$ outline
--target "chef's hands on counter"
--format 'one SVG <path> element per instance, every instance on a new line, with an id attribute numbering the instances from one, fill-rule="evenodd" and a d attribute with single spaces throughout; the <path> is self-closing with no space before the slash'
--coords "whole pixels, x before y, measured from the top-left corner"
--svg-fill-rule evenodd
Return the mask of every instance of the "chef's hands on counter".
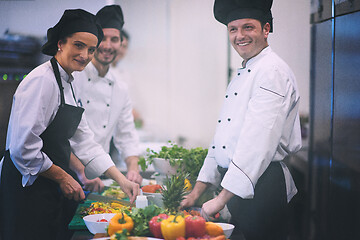
<path id="1" fill-rule="evenodd" d="M 234 195 L 233 193 L 225 189 L 223 189 L 216 197 L 206 202 L 202 205 L 201 214 L 201 216 L 205 218 L 207 220 L 211 220 L 213 217 L 214 219 L 215 214 L 220 212 L 225 206 L 226 204 Z"/>
<path id="2" fill-rule="evenodd" d="M 141 175 L 140 176 L 138 161 L 139 161 L 139 157 L 135 156 L 130 156 L 125 159 L 125 160 L 127 167 L 127 176 L 126 174 L 127 179 L 131 181 L 136 183 L 141 184 L 141 183 L 143 179 Z"/>
<path id="3" fill-rule="evenodd" d="M 88 191 L 101 193 L 104 189 L 104 185 L 100 178 L 91 179 L 86 178 L 84 170 L 85 170 L 85 168 L 83 164 L 77 158 L 73 153 L 71 153 L 70 158 L 70 169 L 75 172 L 78 178 L 81 182 L 83 185 L 83 189 Z"/>
<path id="4" fill-rule="evenodd" d="M 61 190 L 65 197 L 71 200 L 72 199 L 76 201 L 80 201 L 85 199 L 85 195 L 83 190 L 80 184 L 70 175 L 57 165 L 53 164 L 49 169 L 39 174 L 42 176 L 52 180 L 58 183 Z"/>
<path id="5" fill-rule="evenodd" d="M 133 203 L 140 192 L 140 189 L 139 184 L 136 183 L 129 180 L 114 166 L 111 167 L 105 171 L 105 176 L 106 176 L 114 180 L 119 184 L 121 188 L 128 196 L 131 203 Z"/>
<path id="6" fill-rule="evenodd" d="M 229 191 L 225 189 L 223 189 L 219 194 L 219 195 L 212 199 L 206 202 L 202 205 L 201 214 L 206 220 L 211 220 L 211 218 L 213 218 L 215 214 L 219 212 L 224 208 L 226 204 L 234 195 L 234 194 Z M 194 188 L 191 193 L 187 195 L 181 203 L 180 205 L 181 209 L 185 209 L 187 208 L 195 205 L 196 201 L 202 194 L 210 185 L 210 184 L 203 182 L 197 181 Z"/>

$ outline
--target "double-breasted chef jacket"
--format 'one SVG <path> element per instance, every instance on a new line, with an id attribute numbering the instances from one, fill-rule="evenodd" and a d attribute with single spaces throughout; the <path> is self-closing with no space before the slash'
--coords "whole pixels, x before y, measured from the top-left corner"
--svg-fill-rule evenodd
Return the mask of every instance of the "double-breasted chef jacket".
<path id="1" fill-rule="evenodd" d="M 97 70 L 91 61 L 82 72 L 78 72 L 74 75 L 77 80 L 74 84 L 75 91 L 79 102 L 81 102 L 84 108 L 87 121 L 90 128 L 94 133 L 96 141 L 103 147 L 107 153 L 110 149 L 110 142 L 113 137 L 114 146 L 121 152 L 124 159 L 130 156 L 137 156 L 140 154 L 139 145 L 139 138 L 136 130 L 132 113 L 132 106 L 128 91 L 127 85 L 116 76 L 115 72 L 109 70 L 104 77 L 100 77 Z"/>
<path id="2" fill-rule="evenodd" d="M 238 196 L 245 199 L 253 198 L 256 183 L 272 161 L 280 161 L 285 177 L 287 196 L 288 202 L 298 192 L 289 171 L 285 164 L 281 161 L 290 153 L 298 151 L 301 147 L 301 136 L 298 111 L 299 101 L 298 89 L 293 73 L 286 63 L 275 54 L 269 46 L 247 62 L 245 67 L 239 68 L 236 75 L 229 84 L 224 97 L 224 102 L 218 120 L 216 131 L 207 156 L 202 167 L 197 180 L 210 183 L 216 186 L 220 184 L 224 188 Z M 222 181 L 216 166 L 228 169 Z"/>

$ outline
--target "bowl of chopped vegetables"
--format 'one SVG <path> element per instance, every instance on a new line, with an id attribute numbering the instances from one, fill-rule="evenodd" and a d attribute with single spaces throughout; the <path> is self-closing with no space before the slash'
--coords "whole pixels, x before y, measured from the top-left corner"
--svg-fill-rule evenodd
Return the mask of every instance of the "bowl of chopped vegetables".
<path id="1" fill-rule="evenodd" d="M 226 237 L 226 238 L 230 238 L 231 235 L 234 229 L 234 225 L 227 223 L 216 223 L 221 226 L 223 230 Z"/>
<path id="2" fill-rule="evenodd" d="M 107 233 L 107 230 L 106 230 L 109 224 L 109 222 L 115 215 L 115 213 L 103 213 L 101 214 L 96 214 L 90 215 L 83 217 L 85 224 L 88 229 L 92 234 L 101 233 Z"/>

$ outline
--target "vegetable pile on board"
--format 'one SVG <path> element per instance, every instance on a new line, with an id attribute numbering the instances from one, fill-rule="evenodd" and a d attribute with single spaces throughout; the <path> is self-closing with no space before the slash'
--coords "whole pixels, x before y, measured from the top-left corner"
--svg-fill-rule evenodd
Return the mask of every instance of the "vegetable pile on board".
<path id="1" fill-rule="evenodd" d="M 121 240 L 130 235 L 137 236 L 153 236 L 159 238 L 163 238 L 166 240 L 184 240 L 185 236 L 189 240 L 202 239 L 221 240 L 225 240 L 225 236 L 221 227 L 215 223 L 207 222 L 201 217 L 199 212 L 192 211 L 179 211 L 180 204 L 186 193 L 186 189 L 185 180 L 188 174 L 177 174 L 166 179 L 164 186 L 161 187 L 164 205 L 164 209 L 154 205 L 150 205 L 144 208 L 132 208 L 124 209 L 121 213 L 117 213 L 109 222 L 108 233 L 114 240 Z M 188 214 L 193 212 L 193 215 Z"/>
<path id="2" fill-rule="evenodd" d="M 164 210 L 154 205 L 150 205 L 142 209 L 134 208 L 130 211 L 125 209 L 124 213 L 117 213 L 110 221 L 108 229 L 108 233 L 113 240 L 120 240 L 127 239 L 126 237 L 130 235 L 139 236 L 150 236 L 167 240 L 194 240 L 198 239 L 221 240 L 225 240 L 226 238 L 221 227 L 215 223 L 211 222 L 206 222 L 205 219 L 200 216 L 184 215 L 182 211 L 175 214 L 169 214 Z"/>

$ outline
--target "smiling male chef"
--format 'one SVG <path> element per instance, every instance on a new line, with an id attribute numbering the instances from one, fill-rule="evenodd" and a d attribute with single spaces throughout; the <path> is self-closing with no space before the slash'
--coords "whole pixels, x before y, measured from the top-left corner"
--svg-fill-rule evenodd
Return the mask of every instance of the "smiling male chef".
<path id="1" fill-rule="evenodd" d="M 274 239 L 279 240 L 286 239 L 286 214 L 287 204 L 297 192 L 293 179 L 283 160 L 288 154 L 299 150 L 301 146 L 300 124 L 298 111 L 299 97 L 296 81 L 293 73 L 287 64 L 273 52 L 268 43 L 268 37 L 273 27 L 271 10 L 272 0 L 215 0 L 214 7 L 214 15 L 216 19 L 227 27 L 229 39 L 233 47 L 243 59 L 242 65 L 237 69 L 237 74 L 230 83 L 225 93 L 223 106 L 219 116 L 216 131 L 193 191 L 185 198 L 181 204 L 183 208 L 192 206 L 208 186 L 221 184 L 222 190 L 216 197 L 202 205 L 202 215 L 206 217 L 213 216 L 227 205 L 232 216 L 231 221 L 235 226 L 232 239 L 236 239 L 242 233 L 246 239 Z"/>
<path id="2" fill-rule="evenodd" d="M 89 127 L 94 133 L 95 137 L 95 141 L 102 145 L 105 151 L 109 153 L 110 143 L 112 137 L 115 147 L 123 154 L 127 167 L 127 178 L 132 181 L 140 184 L 142 180 L 139 170 L 138 162 L 139 158 L 139 139 L 135 127 L 132 112 L 132 107 L 127 87 L 109 69 L 110 65 L 115 59 L 121 43 L 121 31 L 124 23 L 122 11 L 120 5 L 108 5 L 99 10 L 96 15 L 102 25 L 104 37 L 98 48 L 95 52 L 94 58 L 82 72 L 76 73 L 77 80 L 74 86 L 79 100 L 85 109 L 85 114 Z M 84 187 L 90 190 L 97 190 L 102 188 L 94 185 L 98 184 L 92 180 L 92 183 L 83 176 L 81 180 L 85 186 Z M 79 162 L 72 159 L 73 163 Z"/>

